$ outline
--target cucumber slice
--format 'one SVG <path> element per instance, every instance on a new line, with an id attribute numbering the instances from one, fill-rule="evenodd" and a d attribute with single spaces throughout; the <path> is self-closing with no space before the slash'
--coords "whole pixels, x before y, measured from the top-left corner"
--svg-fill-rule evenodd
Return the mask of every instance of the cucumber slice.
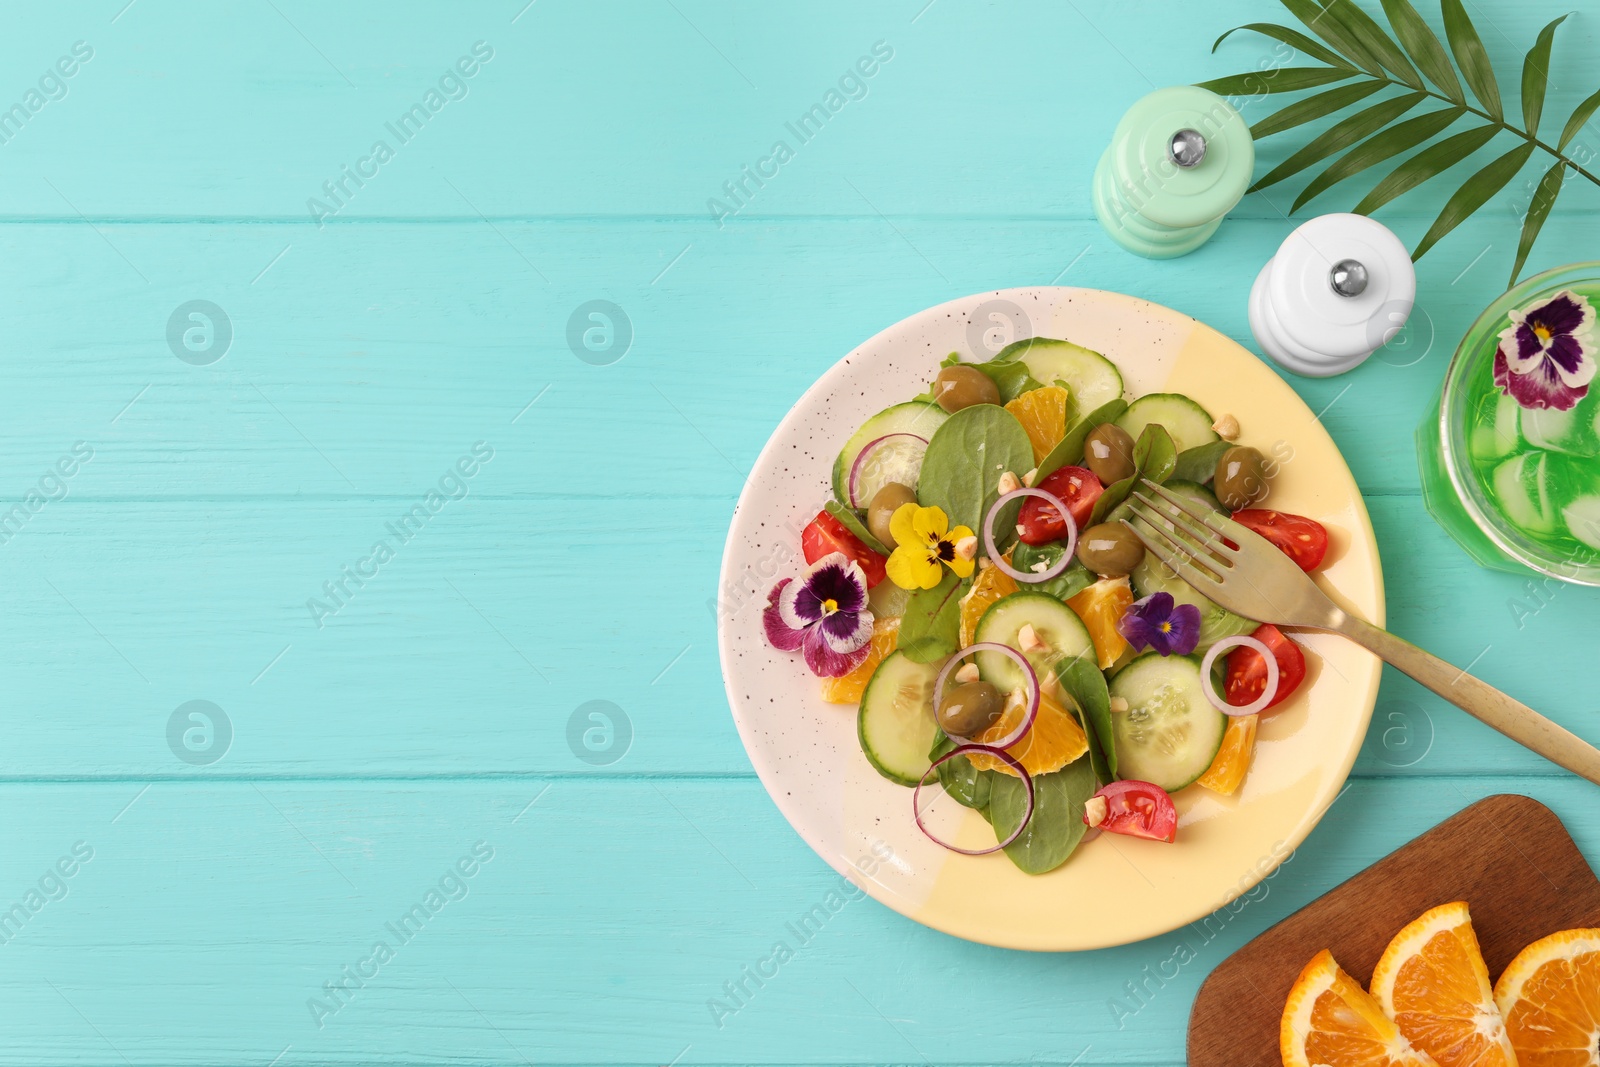
<path id="1" fill-rule="evenodd" d="M 1583 496 L 1573 501 L 1563 509 L 1562 516 L 1572 536 L 1589 547 L 1600 550 L 1600 496 Z"/>
<path id="2" fill-rule="evenodd" d="M 1215 421 L 1205 409 L 1187 396 L 1174 393 L 1152 393 L 1135 400 L 1117 421 L 1117 425 L 1136 440 L 1147 425 L 1154 423 L 1162 425 L 1172 438 L 1179 453 L 1220 439 L 1212 427 Z"/>
<path id="3" fill-rule="evenodd" d="M 1220 748 L 1226 731 L 1227 717 L 1210 703 L 1203 690 L 1200 663 L 1192 657 L 1162 656 L 1151 651 L 1132 661 L 1110 684 L 1110 694 L 1128 701 L 1128 711 L 1112 715 L 1120 778 L 1151 782 L 1171 793 L 1192 783 L 1207 771 Z"/>
<path id="4" fill-rule="evenodd" d="M 901 651 L 896 651 L 884 659 L 874 672 L 863 694 L 858 713 L 858 738 L 864 754 L 873 767 L 890 780 L 906 786 L 916 786 L 931 766 L 930 752 L 938 735 L 932 709 L 933 689 L 944 660 L 926 664 L 914 662 Z"/>
<path id="5" fill-rule="evenodd" d="M 927 440 L 931 439 L 933 432 L 950 416 L 936 404 L 924 401 L 912 401 L 890 407 L 866 420 L 847 442 L 837 458 L 832 471 L 832 484 L 835 497 L 847 506 L 851 504 L 848 493 L 848 479 L 855 460 L 865 446 L 881 437 L 898 433 L 910 433 Z"/>
<path id="6" fill-rule="evenodd" d="M 999 599 L 985 611 L 974 631 L 974 642 L 994 642 L 1022 651 L 1019 634 L 1023 624 L 1031 625 L 1037 637 L 1047 645 L 1047 649 L 1024 654 L 1039 675 L 1041 685 L 1047 685 L 1054 676 L 1055 665 L 1078 656 L 1094 657 L 1094 649 L 1087 627 L 1064 602 L 1044 592 L 1021 591 Z M 1006 694 L 1017 688 L 1026 688 L 1025 675 L 1015 663 L 1000 652 L 982 651 L 973 656 L 982 677 Z"/>
<path id="7" fill-rule="evenodd" d="M 1542 452 L 1529 452 L 1504 461 L 1491 472 L 1493 489 L 1507 516 L 1513 523 L 1530 533 L 1547 534 L 1555 531 L 1557 518 L 1549 493 L 1549 454 Z"/>
<path id="8" fill-rule="evenodd" d="M 1079 412 L 1086 414 L 1113 400 L 1121 398 L 1124 386 L 1120 373 L 1114 364 L 1099 353 L 1064 340 L 1043 338 L 1033 338 L 1009 344 L 996 356 L 996 360 L 1019 359 L 1025 364 L 1034 378 L 1047 385 L 1054 384 L 1058 379 L 1065 382 Z"/>
<path id="9" fill-rule="evenodd" d="M 1135 594 L 1141 598 L 1163 591 L 1172 595 L 1176 604 L 1193 604 L 1200 610 L 1201 618 L 1200 638 L 1194 653 L 1203 654 L 1215 642 L 1225 637 L 1248 634 L 1258 627 L 1258 623 L 1228 611 L 1205 597 L 1148 551 L 1130 575 Z"/>
<path id="10" fill-rule="evenodd" d="M 1222 515 L 1228 514 L 1212 491 L 1207 487 L 1199 483 L 1178 479 L 1170 479 L 1163 484 L 1163 488 L 1175 495 L 1198 504 Z"/>

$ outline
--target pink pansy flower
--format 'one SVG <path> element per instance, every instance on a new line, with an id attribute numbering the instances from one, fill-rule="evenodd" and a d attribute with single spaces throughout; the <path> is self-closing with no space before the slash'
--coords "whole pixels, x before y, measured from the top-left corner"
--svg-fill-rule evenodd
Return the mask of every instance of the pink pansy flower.
<path id="1" fill-rule="evenodd" d="M 840 553 L 832 553 L 817 560 L 799 580 L 784 579 L 772 588 L 762 619 L 769 644 L 782 651 L 803 651 L 808 667 L 819 677 L 839 677 L 851 672 L 867 658 L 875 618 L 867 606 L 868 584 L 859 564 Z"/>
<path id="2" fill-rule="evenodd" d="M 1585 395 L 1596 372 L 1592 334 L 1596 318 L 1593 306 L 1583 297 L 1566 289 L 1545 300 L 1509 313 L 1511 325 L 1501 332 L 1493 370 L 1495 384 L 1523 408 L 1569 410 Z"/>

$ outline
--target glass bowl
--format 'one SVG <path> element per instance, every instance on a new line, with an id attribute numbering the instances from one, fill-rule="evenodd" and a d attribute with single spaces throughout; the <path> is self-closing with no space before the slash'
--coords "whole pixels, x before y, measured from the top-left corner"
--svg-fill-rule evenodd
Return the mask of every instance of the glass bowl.
<path id="1" fill-rule="evenodd" d="M 1534 536 L 1510 520 L 1483 475 L 1472 464 L 1471 431 L 1481 417 L 1479 406 L 1484 403 L 1483 382 L 1491 380 L 1499 333 L 1510 324 L 1509 312 L 1570 288 L 1600 308 L 1600 262 L 1582 262 L 1552 269 L 1524 280 L 1495 300 L 1472 325 L 1458 347 L 1444 377 L 1439 396 L 1417 430 L 1418 457 L 1425 505 L 1436 520 L 1480 565 L 1514 574 L 1536 573 L 1574 584 L 1600 586 L 1600 553 L 1575 541 L 1567 545 Z M 1593 458 L 1594 469 L 1600 473 L 1600 458 Z M 1600 378 L 1590 388 L 1600 389 Z"/>

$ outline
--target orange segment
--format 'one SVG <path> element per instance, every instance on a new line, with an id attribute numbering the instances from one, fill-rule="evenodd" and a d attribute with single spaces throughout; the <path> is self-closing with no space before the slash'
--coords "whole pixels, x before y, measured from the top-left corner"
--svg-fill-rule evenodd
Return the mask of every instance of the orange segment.
<path id="1" fill-rule="evenodd" d="M 1065 601 L 1085 624 L 1089 631 L 1101 670 L 1109 669 L 1128 648 L 1128 643 L 1117 629 L 1117 624 L 1135 600 L 1127 576 L 1113 579 L 1102 579 Z"/>
<path id="2" fill-rule="evenodd" d="M 822 696 L 825 701 L 839 704 L 858 705 L 869 681 L 877 667 L 896 647 L 901 617 L 895 617 L 875 619 L 868 657 L 850 673 L 839 677 L 822 679 Z"/>
<path id="3" fill-rule="evenodd" d="M 1259 722 L 1258 715 L 1230 716 L 1222 745 L 1208 770 L 1197 780 L 1197 784 L 1222 795 L 1233 795 L 1242 783 L 1250 766 Z"/>
<path id="4" fill-rule="evenodd" d="M 1020 587 L 1015 580 L 987 560 L 983 560 L 970 590 L 962 600 L 960 609 L 959 640 L 962 649 L 973 643 L 975 630 L 979 620 L 988 607 L 1003 597 L 1018 591 Z M 1010 551 L 1004 555 L 1009 564 Z"/>
<path id="5" fill-rule="evenodd" d="M 1047 693 L 1041 693 L 1039 709 L 1034 724 L 1024 736 L 1005 750 L 1033 776 L 1057 771 L 1083 756 L 1088 750 L 1087 738 L 1073 710 Z M 1026 701 L 1019 697 L 1008 700 L 1005 711 L 997 722 L 975 738 L 980 744 L 1000 740 L 1019 724 L 1026 709 Z M 973 766 L 980 770 L 997 770 L 1015 776 L 1015 772 L 995 757 L 974 753 L 968 757 Z"/>
<path id="6" fill-rule="evenodd" d="M 1047 386 L 1024 393 L 1005 405 L 1005 409 L 1017 418 L 1026 432 L 1032 445 L 1036 466 L 1066 434 L 1066 417 L 1069 395 L 1067 389 L 1054 385 Z"/>
<path id="7" fill-rule="evenodd" d="M 1434 1061 L 1425 1053 L 1415 1050 L 1382 1010 L 1378 1002 L 1342 971 L 1327 950 L 1321 951 L 1306 966 L 1292 988 L 1282 1016 L 1280 1031 L 1280 1052 L 1286 1067 L 1434 1067 Z"/>
<path id="8" fill-rule="evenodd" d="M 1517 1060 L 1494 996 L 1466 903 L 1457 901 L 1430 910 L 1396 934 L 1377 965 L 1372 978 L 1372 994 L 1413 1045 L 1431 1055 L 1441 1067 L 1517 1067 Z"/>
<path id="9" fill-rule="evenodd" d="M 1520 1067 L 1600 1067 L 1600 943 L 1600 929 L 1576 929 L 1550 935 L 1525 948 L 1504 971 L 1495 988 L 1495 995 Z"/>

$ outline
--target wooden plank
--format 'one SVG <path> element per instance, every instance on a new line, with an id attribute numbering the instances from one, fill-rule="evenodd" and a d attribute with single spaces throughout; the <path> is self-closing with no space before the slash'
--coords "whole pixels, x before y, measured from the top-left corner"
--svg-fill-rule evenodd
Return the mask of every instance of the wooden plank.
<path id="1" fill-rule="evenodd" d="M 610 767 L 621 772 L 750 774 L 728 713 L 715 648 L 714 599 L 729 499 L 505 496 L 502 484 L 517 458 L 498 454 L 467 483 L 470 496 L 447 504 L 404 543 L 393 530 L 423 495 L 371 500 L 101 502 L 69 497 L 44 509 L 0 551 L 0 575 L 13 599 L 0 618 L 0 643 L 10 650 L 0 674 L 13 713 L 7 737 L 6 777 L 590 773 L 567 741 L 568 720 L 589 700 L 608 700 L 624 710 L 633 734 Z M 1479 570 L 1427 522 L 1416 498 L 1378 497 L 1371 502 L 1391 581 L 1389 621 L 1394 629 L 1517 694 L 1584 735 L 1599 740 L 1582 672 L 1541 669 L 1542 663 L 1579 662 L 1591 651 L 1592 592 L 1562 589 L 1519 631 L 1502 601 L 1522 594 L 1517 579 Z M 1359 769 L 1366 773 L 1435 775 L 1477 771 L 1552 773 L 1550 766 L 1406 681 L 1389 678 Z M 200 698 L 224 709 L 235 737 L 222 761 L 190 767 L 168 746 L 167 722 L 181 704 Z M 723 598 L 723 608 L 755 626 L 760 596 Z M 358 586 L 343 571 L 358 564 L 378 572 Z M 1476 608 L 1482 621 L 1478 634 L 1453 624 Z M 389 544 L 395 557 L 378 567 L 372 546 Z M 343 606 L 324 588 L 342 582 Z"/>
<path id="2" fill-rule="evenodd" d="M 1198 994 L 1190 1016 L 1187 1056 L 1192 1067 L 1275 1067 L 1282 1062 L 1278 1037 L 1283 1005 L 1303 966 L 1322 949 L 1330 949 L 1342 968 L 1365 987 L 1394 934 L 1432 907 L 1465 900 L 1491 977 L 1496 978 L 1524 947 L 1556 931 L 1600 925 L 1600 881 L 1554 812 L 1529 797 L 1505 794 L 1486 798 L 1424 834 L 1251 941 L 1212 972 Z"/>
<path id="3" fill-rule="evenodd" d="M 1271 878 L 1208 921 L 1147 942 L 1084 955 L 1039 955 L 981 948 L 922 928 L 867 899 L 844 902 L 804 944 L 788 928 L 840 882 L 787 828 L 756 782 L 655 779 L 435 783 L 91 783 L 0 786 L 0 899 L 10 906 L 81 839 L 95 855 L 0 948 L 0 1064 L 47 1065 L 266 1063 L 282 1052 L 280 1064 L 453 1063 L 693 1063 L 1050 1062 L 1171 1064 L 1180 1053 L 1188 1007 L 1205 973 L 1253 936 L 1435 822 L 1490 792 L 1524 791 L 1557 810 L 1589 857 L 1600 856 L 1600 819 L 1590 786 L 1574 780 L 1487 778 L 1357 781 L 1306 845 Z M 388 932 L 480 839 L 495 850 L 458 900 L 449 901 L 318 1029 L 307 1004 Z M 783 939 L 795 954 L 717 1025 L 708 1004 Z"/>
<path id="4" fill-rule="evenodd" d="M 612 492 L 732 496 L 788 405 L 829 366 L 871 335 L 927 305 L 1001 285 L 1060 282 L 1132 292 L 1198 316 L 1252 348 L 1243 298 L 1260 256 L 1290 230 L 1289 223 L 1237 221 L 1200 252 L 1151 271 L 1147 263 L 1113 248 L 1096 223 L 910 222 L 893 228 L 879 220 L 747 225 L 716 233 L 691 225 L 496 224 L 344 226 L 319 234 L 301 227 L 230 225 L 9 225 L 0 280 L 14 296 L 0 353 L 0 500 L 19 500 L 80 439 L 96 457 L 69 489 L 75 496 L 123 499 L 411 494 L 471 441 L 487 439 L 508 458 L 494 473 L 500 491 L 606 495 Z M 1330 429 L 1369 495 L 1417 492 L 1413 436 L 1457 339 L 1481 310 L 1504 268 L 1492 250 L 1475 266 L 1441 254 L 1420 264 L 1423 304 L 1405 341 L 1340 379 L 1289 379 Z M 635 335 L 627 353 L 611 365 L 590 365 L 567 346 L 568 320 L 591 298 L 621 305 Z M 196 298 L 221 306 L 234 334 L 224 357 L 204 367 L 179 360 L 166 337 L 173 312 Z M 1454 234 L 1462 249 L 1503 248 L 1513 224 L 1490 214 Z M 1582 258 L 1588 230 L 1551 226 L 1535 263 Z M 1218 299 L 1219 269 L 1234 295 Z"/>
<path id="5" fill-rule="evenodd" d="M 1211 42 L 1226 29 L 1263 18 L 1294 21 L 1248 0 L 1207 5 L 1203 17 L 1175 18 L 1163 0 L 1061 6 L 1042 0 L 998 6 L 905 2 L 880 7 L 830 0 L 752 17 L 704 0 L 535 5 L 509 1 L 464 11 L 415 3 L 327 8 L 299 0 L 239 10 L 190 1 L 156 5 L 60 5 L 21 13 L 0 54 L 12 77 L 8 105 L 77 40 L 93 48 L 93 58 L 3 146 L 9 164 L 0 180 L 0 202 L 11 217 L 248 217 L 311 222 L 307 202 L 386 139 L 394 155 L 345 195 L 338 218 L 576 215 L 682 216 L 713 226 L 706 202 L 744 179 L 750 212 L 766 215 L 1051 215 L 1087 219 L 1089 177 L 1119 115 L 1151 88 L 1305 61 L 1264 38 L 1240 33 L 1210 55 Z M 1558 36 L 1546 113 L 1554 126 L 1588 92 L 1586 59 L 1596 51 L 1596 28 L 1570 19 Z M 1547 3 L 1500 7 L 1481 29 L 1506 83 L 1540 27 L 1565 9 Z M 448 86 L 422 129 L 402 141 L 387 129 L 481 40 L 495 56 L 459 89 Z M 826 96 L 878 40 L 894 54 L 874 75 L 829 101 Z M 760 188 L 744 177 L 781 139 L 795 154 Z M 1239 215 L 1279 219 L 1288 196 L 1249 197 Z M 1301 131 L 1263 143 L 1261 172 L 1303 140 Z M 837 107 L 803 140 L 787 128 L 815 105 Z M 1395 205 L 1401 216 L 1426 219 L 1439 205 L 1426 193 Z M 238 40 L 237 49 L 200 53 L 196 38 Z M 1359 188 L 1326 197 L 1319 210 L 1350 207 Z M 1281 105 L 1277 95 L 1247 107 L 1252 122 Z M 1131 26 L 1139 27 L 1138 48 L 1107 47 Z M 1594 209 L 1569 191 L 1556 211 Z"/>

